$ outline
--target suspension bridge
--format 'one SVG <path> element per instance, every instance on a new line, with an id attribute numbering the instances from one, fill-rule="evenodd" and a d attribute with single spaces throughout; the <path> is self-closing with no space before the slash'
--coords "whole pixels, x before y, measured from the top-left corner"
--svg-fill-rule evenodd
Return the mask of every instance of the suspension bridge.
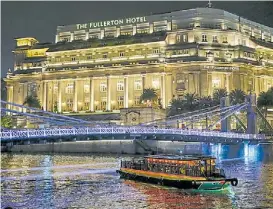
<path id="1" fill-rule="evenodd" d="M 42 109 L 33 108 L 4 101 L 1 102 L 1 113 L 5 113 L 21 115 L 27 118 L 25 119 L 33 118 L 37 121 L 43 121 L 51 124 L 51 127 L 39 129 L 1 129 L 0 135 L 2 144 L 22 142 L 26 141 L 28 142 L 56 140 L 87 139 L 97 138 L 102 139 L 106 138 L 109 139 L 146 139 L 180 141 L 218 142 L 240 142 L 245 141 L 258 142 L 267 141 L 265 135 L 257 133 L 257 115 L 263 116 L 256 106 L 255 100 L 255 96 L 249 95 L 244 103 L 230 106 L 226 106 L 226 98 L 222 99 L 220 105 L 164 118 L 159 120 L 156 120 L 134 126 L 130 126 L 112 125 L 104 121 L 88 121 L 41 110 Z M 235 117 L 245 130 L 245 133 L 235 133 L 230 131 L 230 119 L 231 115 Z M 241 111 L 246 111 L 246 124 L 236 115 Z M 194 123 L 205 123 L 205 129 L 193 129 Z M 221 131 L 212 130 L 217 124 L 221 124 Z M 181 123 L 186 124 L 182 129 L 175 125 Z M 263 118 L 267 123 L 268 128 L 273 130 L 269 123 Z"/>

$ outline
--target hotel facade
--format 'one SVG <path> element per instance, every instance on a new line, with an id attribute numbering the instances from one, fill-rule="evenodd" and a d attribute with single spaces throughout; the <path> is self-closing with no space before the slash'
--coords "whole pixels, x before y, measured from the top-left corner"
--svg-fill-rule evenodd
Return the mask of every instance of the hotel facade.
<path id="1" fill-rule="evenodd" d="M 9 71 L 6 78 L 8 102 L 22 104 L 27 96 L 32 95 L 37 96 L 44 110 L 66 113 L 73 112 L 119 111 L 120 108 L 140 107 L 140 97 L 144 88 L 155 88 L 161 100 L 162 108 L 167 108 L 173 98 L 183 97 L 184 93 L 194 93 L 200 97 L 211 96 L 215 89 L 224 88 L 229 92 L 235 89 L 240 89 L 247 93 L 251 91 L 257 94 L 268 89 L 273 86 L 273 29 L 219 9 L 209 8 L 198 8 L 148 16 L 125 18 L 64 26 L 58 26 L 55 43 L 39 43 L 34 37 L 16 38 L 16 47 L 13 52 L 15 57 L 14 72 Z"/>

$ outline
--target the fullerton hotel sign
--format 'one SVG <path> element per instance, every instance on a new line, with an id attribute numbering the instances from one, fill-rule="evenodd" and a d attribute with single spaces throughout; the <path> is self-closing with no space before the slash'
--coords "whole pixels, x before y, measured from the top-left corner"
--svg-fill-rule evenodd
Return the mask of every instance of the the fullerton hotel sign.
<path id="1" fill-rule="evenodd" d="M 103 27 L 119 26 L 120 25 L 129 24 L 142 23 L 147 21 L 145 16 L 141 17 L 137 17 L 127 18 L 111 20 L 105 21 L 93 22 L 82 24 L 76 24 L 77 30 L 84 29 L 98 28 Z"/>

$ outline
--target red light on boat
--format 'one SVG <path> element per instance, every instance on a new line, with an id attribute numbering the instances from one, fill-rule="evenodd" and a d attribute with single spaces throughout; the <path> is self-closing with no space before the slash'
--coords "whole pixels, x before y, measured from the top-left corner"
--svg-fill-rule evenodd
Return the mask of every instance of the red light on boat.
<path id="1" fill-rule="evenodd" d="M 220 181 L 219 183 L 223 185 L 224 183 L 225 185 L 225 181 Z"/>

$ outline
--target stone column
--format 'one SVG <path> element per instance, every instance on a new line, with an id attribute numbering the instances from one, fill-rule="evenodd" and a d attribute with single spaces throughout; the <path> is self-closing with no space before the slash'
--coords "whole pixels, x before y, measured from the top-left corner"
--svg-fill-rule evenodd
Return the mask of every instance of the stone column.
<path id="1" fill-rule="evenodd" d="M 103 39 L 105 34 L 104 28 L 102 31 L 101 29 L 101 35 L 100 39 Z"/>
<path id="2" fill-rule="evenodd" d="M 251 28 L 251 36 L 255 37 L 254 36 L 254 28 Z"/>
<path id="3" fill-rule="evenodd" d="M 110 76 L 107 76 L 107 111 L 111 111 L 111 83 Z"/>
<path id="4" fill-rule="evenodd" d="M 212 96 L 213 92 L 212 91 L 212 74 L 210 73 L 208 73 L 207 77 L 208 91 L 208 96 Z"/>
<path id="5" fill-rule="evenodd" d="M 129 93 L 128 84 L 128 77 L 126 74 L 124 77 L 124 108 L 128 108 Z"/>
<path id="6" fill-rule="evenodd" d="M 142 91 L 144 91 L 145 87 L 145 82 L 146 78 L 145 80 L 146 76 L 144 73 L 142 76 Z"/>
<path id="7" fill-rule="evenodd" d="M 120 28 L 117 28 L 116 31 L 116 37 L 120 36 Z"/>
<path id="8" fill-rule="evenodd" d="M 152 23 L 151 22 L 149 26 L 150 32 L 151 33 L 155 32 L 154 31 L 154 24 Z"/>
<path id="9" fill-rule="evenodd" d="M 74 80 L 74 86 L 73 84 L 74 89 L 74 93 L 73 106 L 73 111 L 76 112 L 78 111 L 78 107 L 77 92 L 77 80 Z"/>
<path id="10" fill-rule="evenodd" d="M 201 93 L 200 91 L 199 80 L 200 76 L 199 78 L 199 73 L 197 72 L 198 73 L 194 73 L 195 88 L 195 92 L 199 97 Z"/>
<path id="11" fill-rule="evenodd" d="M 74 34 L 75 33 L 71 32 L 70 37 L 70 41 L 71 43 L 74 39 Z"/>
<path id="12" fill-rule="evenodd" d="M 13 103 L 13 86 L 9 86 L 5 87 L 7 88 L 7 101 L 11 103 Z M 7 108 L 10 109 L 14 109 L 12 105 L 8 104 L 10 105 L 7 105 Z"/>
<path id="13" fill-rule="evenodd" d="M 48 84 L 45 80 L 43 83 L 43 110 L 46 111 L 47 111 L 47 88 Z"/>
<path id="14" fill-rule="evenodd" d="M 225 74 L 225 83 L 226 81 L 225 86 L 228 93 L 230 92 L 230 87 L 229 82 L 230 78 L 229 80 L 230 74 L 226 73 L 228 74 Z"/>
<path id="15" fill-rule="evenodd" d="M 271 35 L 271 42 L 273 42 L 273 35 Z"/>
<path id="16" fill-rule="evenodd" d="M 165 78 L 166 80 L 166 76 L 167 75 L 163 74 L 161 76 L 161 98 L 162 108 L 165 109 L 166 107 L 166 82 Z"/>
<path id="17" fill-rule="evenodd" d="M 89 38 L 89 31 L 86 31 L 86 35 L 85 39 L 88 40 Z"/>
<path id="18" fill-rule="evenodd" d="M 137 30 L 136 26 L 133 26 L 133 34 L 134 36 L 137 32 Z"/>
<path id="19" fill-rule="evenodd" d="M 61 86 L 61 82 L 59 79 L 58 84 L 58 103 L 57 101 L 58 106 L 57 109 L 58 107 L 58 112 L 61 113 L 62 111 L 62 91 Z"/>
<path id="20" fill-rule="evenodd" d="M 89 84 L 90 91 L 89 89 L 90 97 L 90 105 L 89 103 L 90 107 L 89 108 L 92 113 L 94 110 L 94 82 L 93 78 L 90 78 L 90 86 Z"/>
<path id="21" fill-rule="evenodd" d="M 264 40 L 264 33 L 265 32 L 261 31 L 261 39 Z"/>
<path id="22" fill-rule="evenodd" d="M 58 34 L 56 35 L 55 36 L 55 43 L 59 42 L 59 34 Z"/>

